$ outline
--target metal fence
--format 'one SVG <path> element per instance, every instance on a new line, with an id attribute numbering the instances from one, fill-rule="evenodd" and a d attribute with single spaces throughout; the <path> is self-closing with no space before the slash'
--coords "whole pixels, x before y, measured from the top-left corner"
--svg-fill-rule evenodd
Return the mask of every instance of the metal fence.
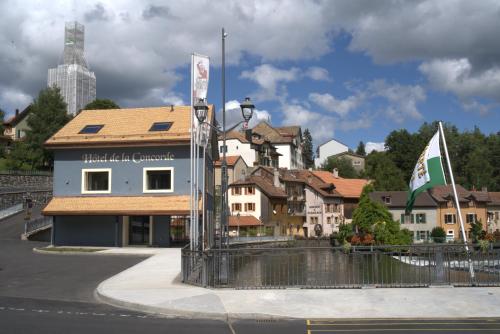
<path id="1" fill-rule="evenodd" d="M 485 251 L 473 246 L 469 257 L 462 245 L 413 245 L 411 246 L 384 246 L 341 248 L 343 247 L 287 247 L 265 248 L 213 249 L 203 252 L 191 251 L 187 248 L 182 249 L 182 274 L 183 282 L 200 286 L 216 288 L 265 289 L 274 288 L 347 288 L 380 287 L 427 287 L 433 285 L 472 286 L 500 286 L 500 249 L 491 247 Z M 472 280 L 469 272 L 469 258 L 472 262 L 475 276 Z"/>

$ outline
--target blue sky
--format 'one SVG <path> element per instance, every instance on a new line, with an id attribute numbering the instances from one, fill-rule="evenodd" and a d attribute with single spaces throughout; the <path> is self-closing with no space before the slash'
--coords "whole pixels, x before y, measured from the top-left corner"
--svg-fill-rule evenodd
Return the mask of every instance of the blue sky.
<path id="1" fill-rule="evenodd" d="M 5 0 L 0 5 L 0 76 L 0 107 L 10 114 L 25 107 L 46 84 L 47 68 L 56 66 L 62 57 L 64 21 L 77 20 L 85 25 L 86 58 L 97 76 L 97 97 L 114 99 L 123 107 L 189 104 L 189 53 L 196 52 L 210 56 L 212 61 L 208 101 L 221 108 L 220 73 L 221 50 L 220 31 L 223 25 L 229 34 L 226 41 L 226 96 L 229 123 L 239 120 L 236 101 L 250 95 L 258 108 L 253 122 L 269 118 L 273 125 L 300 125 L 311 130 L 315 144 L 334 137 L 354 148 L 360 140 L 380 148 L 386 136 L 391 130 L 405 128 L 414 132 L 424 121 L 445 120 L 464 130 L 477 126 L 485 133 L 500 131 L 500 44 L 498 40 L 500 4 L 496 1 L 363 1 L 295 0 L 265 1 L 261 0 L 235 1 L 145 1 L 119 0 L 111 2 L 97 1 L 56 1 L 43 4 L 35 0 Z"/>

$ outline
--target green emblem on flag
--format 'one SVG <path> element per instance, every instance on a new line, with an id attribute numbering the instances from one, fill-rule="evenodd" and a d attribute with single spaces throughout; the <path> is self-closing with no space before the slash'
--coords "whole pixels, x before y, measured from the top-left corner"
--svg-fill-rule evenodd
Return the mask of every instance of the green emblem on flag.
<path id="1" fill-rule="evenodd" d="M 422 192 L 438 185 L 446 185 L 446 182 L 441 161 L 441 156 L 439 142 L 440 139 L 439 130 L 432 138 L 420 156 L 414 169 L 409 185 L 409 192 L 406 207 L 406 212 L 408 213 L 412 211 L 413 205 L 417 196 Z"/>

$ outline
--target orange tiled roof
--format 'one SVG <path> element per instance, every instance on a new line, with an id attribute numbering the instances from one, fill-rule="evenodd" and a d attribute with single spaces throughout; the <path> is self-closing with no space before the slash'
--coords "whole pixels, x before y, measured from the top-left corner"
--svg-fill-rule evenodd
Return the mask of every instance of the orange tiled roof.
<path id="1" fill-rule="evenodd" d="M 232 156 L 226 156 L 227 164 L 229 166 L 234 166 L 236 163 L 241 157 L 240 155 L 236 155 Z M 221 160 L 218 160 L 214 162 L 215 166 L 221 166 L 222 163 Z M 220 157 L 221 159 L 223 158 L 221 157 Z M 244 160 L 243 161 L 244 163 Z"/>
<path id="2" fill-rule="evenodd" d="M 361 179 L 347 179 L 336 177 L 331 173 L 327 171 L 313 171 L 313 173 L 327 183 L 333 183 L 336 188 L 334 189 L 344 197 L 349 198 L 359 198 L 361 195 L 363 187 L 369 183 L 369 180 Z"/>
<path id="3" fill-rule="evenodd" d="M 54 197 L 43 210 L 42 213 L 49 216 L 58 215 L 158 215 L 189 214 L 190 206 L 189 195 L 168 195 L 166 196 L 94 196 Z"/>
<path id="4" fill-rule="evenodd" d="M 46 146 L 51 147 L 81 145 L 104 145 L 140 143 L 150 143 L 157 144 L 177 142 L 189 142 L 190 136 L 191 106 L 186 106 L 118 109 L 96 110 L 83 110 L 54 135 L 45 142 Z M 154 122 L 172 122 L 171 128 L 167 131 L 148 131 Z M 78 134 L 87 125 L 105 125 L 97 134 Z M 213 106 L 210 104 L 208 119 L 213 119 Z"/>
<path id="5" fill-rule="evenodd" d="M 253 216 L 249 215 L 250 216 L 239 216 L 241 217 L 235 216 L 229 216 L 229 226 L 235 227 L 240 226 L 240 227 L 245 226 L 263 226 L 263 223 L 259 220 Z"/>

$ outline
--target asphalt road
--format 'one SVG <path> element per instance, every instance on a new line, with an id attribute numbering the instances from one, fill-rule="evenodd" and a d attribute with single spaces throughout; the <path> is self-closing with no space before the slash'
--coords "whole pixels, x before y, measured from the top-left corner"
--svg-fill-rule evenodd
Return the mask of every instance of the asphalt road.
<path id="1" fill-rule="evenodd" d="M 42 242 L 20 241 L 20 235 L 23 230 L 23 214 L 0 221 L 0 334 L 9 333 L 35 334 L 54 333 L 90 333 L 94 334 L 107 333 L 169 333 L 248 334 L 252 333 L 271 334 L 356 333 L 407 333 L 411 332 L 432 333 L 500 333 L 500 319 L 436 320 L 373 320 L 368 321 L 353 320 L 269 321 L 251 320 L 226 322 L 205 320 L 171 319 L 119 309 L 99 302 L 94 298 L 94 290 L 100 282 L 142 260 L 138 257 L 41 254 L 33 253 L 32 248 L 47 245 Z"/>

